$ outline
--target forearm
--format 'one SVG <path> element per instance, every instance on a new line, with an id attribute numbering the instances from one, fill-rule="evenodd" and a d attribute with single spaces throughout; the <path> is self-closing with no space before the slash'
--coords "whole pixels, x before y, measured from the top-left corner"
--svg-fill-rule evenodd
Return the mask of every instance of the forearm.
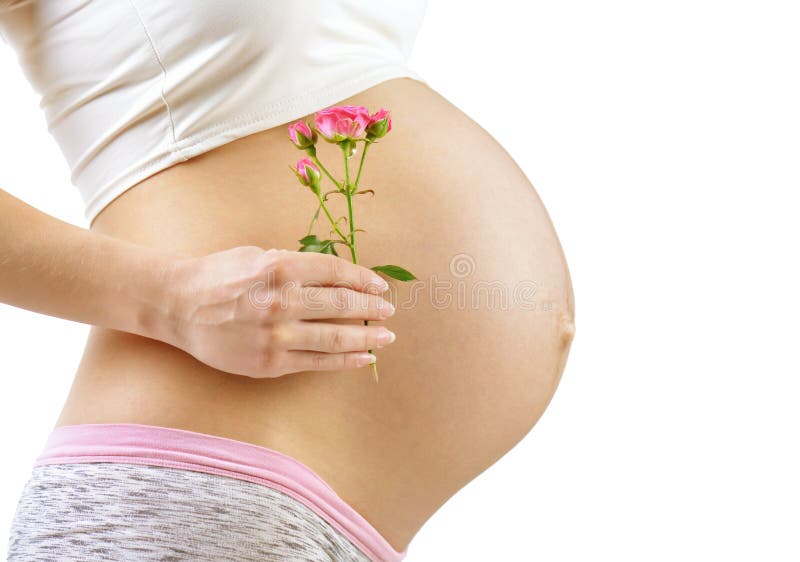
<path id="1" fill-rule="evenodd" d="M 0 302 L 52 316 L 158 338 L 167 330 L 166 322 L 170 313 L 166 292 L 167 280 L 174 258 L 166 252 L 141 246 L 76 227 L 45 214 L 0 190 Z"/>

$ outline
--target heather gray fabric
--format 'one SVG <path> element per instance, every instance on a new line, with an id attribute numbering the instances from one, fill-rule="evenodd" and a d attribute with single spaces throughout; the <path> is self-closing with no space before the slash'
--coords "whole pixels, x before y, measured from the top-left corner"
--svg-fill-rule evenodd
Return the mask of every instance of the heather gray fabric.
<path id="1" fill-rule="evenodd" d="M 344 536 L 306 506 L 283 493 L 262 485 L 231 478 L 179 469 L 115 463 L 37 465 L 22 494 L 12 525 L 9 546 L 9 560 L 14 561 L 186 561 L 235 561 L 286 562 L 290 561 L 369 562 L 368 558 Z"/>

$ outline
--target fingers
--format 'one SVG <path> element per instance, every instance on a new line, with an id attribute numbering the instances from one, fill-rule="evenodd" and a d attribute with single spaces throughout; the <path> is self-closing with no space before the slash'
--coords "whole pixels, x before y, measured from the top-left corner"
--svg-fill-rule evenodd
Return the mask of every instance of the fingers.
<path id="1" fill-rule="evenodd" d="M 283 270 L 288 280 L 300 282 L 303 286 L 307 285 L 326 286 L 341 286 L 357 291 L 375 294 L 380 294 L 388 289 L 388 283 L 376 273 L 368 268 L 354 264 L 336 256 L 327 254 L 294 252 L 286 260 L 283 266 Z"/>
<path id="2" fill-rule="evenodd" d="M 332 353 L 354 352 L 381 348 L 395 341 L 395 334 L 383 326 L 366 326 L 299 321 L 292 324 L 286 331 L 287 335 L 282 343 L 284 348 L 288 350 L 299 350 Z"/>
<path id="3" fill-rule="evenodd" d="M 287 317 L 304 320 L 321 319 L 347 319 L 382 320 L 394 314 L 394 306 L 388 301 L 378 296 L 360 292 L 346 288 L 332 287 L 307 287 L 290 289 L 287 293 L 285 310 L 278 311 Z"/>
<path id="4" fill-rule="evenodd" d="M 288 370 L 292 372 L 305 371 L 320 371 L 339 370 L 364 367 L 376 361 L 375 356 L 367 352 L 335 353 L 326 353 L 310 351 L 291 351 L 287 353 L 287 364 Z"/>

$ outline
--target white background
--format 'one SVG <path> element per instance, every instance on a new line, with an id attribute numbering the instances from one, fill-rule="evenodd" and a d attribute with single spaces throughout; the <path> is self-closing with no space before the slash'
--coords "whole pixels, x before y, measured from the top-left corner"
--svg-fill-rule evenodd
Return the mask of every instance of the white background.
<path id="1" fill-rule="evenodd" d="M 576 293 L 577 334 L 562 385 L 540 423 L 519 446 L 459 493 L 431 519 L 411 544 L 408 562 L 452 560 L 609 561 L 800 561 L 800 409 L 797 254 L 800 177 L 800 15 L 795 2 L 683 0 L 668 2 L 562 0 L 558 2 L 432 0 L 411 64 L 440 92 L 498 138 L 532 180 L 550 211 L 568 257 Z M 4 541 L 18 495 L 63 402 L 88 328 L 0 305 L 0 432 L 3 442 L 0 488 L 0 540 Z M 61 218 L 85 226 L 78 194 L 9 47 L 0 48 L 0 187 Z"/>

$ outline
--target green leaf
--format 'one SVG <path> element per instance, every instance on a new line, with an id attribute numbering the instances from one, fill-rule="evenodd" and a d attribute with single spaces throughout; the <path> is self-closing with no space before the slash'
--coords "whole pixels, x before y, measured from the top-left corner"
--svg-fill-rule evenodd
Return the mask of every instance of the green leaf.
<path id="1" fill-rule="evenodd" d="M 298 241 L 303 245 L 298 251 L 303 252 L 314 252 L 339 256 L 334 247 L 335 240 L 321 240 L 315 235 L 309 235 Z"/>
<path id="2" fill-rule="evenodd" d="M 304 246 L 308 245 L 312 245 L 321 243 L 321 242 L 316 235 L 310 234 L 312 235 L 308 235 L 298 241 Z"/>
<path id="3" fill-rule="evenodd" d="M 412 273 L 401 267 L 394 265 L 384 265 L 380 266 L 371 267 L 372 270 L 382 273 L 392 278 L 402 281 L 408 281 L 417 279 Z"/>
<path id="4" fill-rule="evenodd" d="M 323 246 L 319 245 L 307 245 L 305 246 L 301 246 L 298 251 L 301 252 L 319 252 Z"/>
<path id="5" fill-rule="evenodd" d="M 325 254 L 329 254 L 338 256 L 338 254 L 335 249 L 333 242 L 334 241 L 326 241 L 331 243 L 326 244 L 320 252 L 321 253 Z"/>

